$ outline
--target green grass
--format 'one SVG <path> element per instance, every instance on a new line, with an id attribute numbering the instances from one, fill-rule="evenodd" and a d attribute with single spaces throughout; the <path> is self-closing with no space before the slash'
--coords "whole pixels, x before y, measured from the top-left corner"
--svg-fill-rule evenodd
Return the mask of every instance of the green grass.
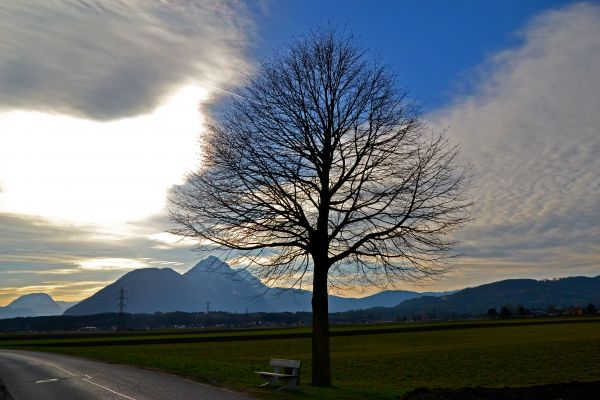
<path id="1" fill-rule="evenodd" d="M 488 387 L 521 386 L 577 381 L 599 380 L 600 374 L 600 323 L 590 318 L 589 322 L 540 325 L 520 325 L 514 326 L 493 322 L 486 328 L 461 327 L 456 329 L 417 331 L 405 331 L 367 335 L 333 337 L 331 343 L 334 387 L 330 389 L 313 388 L 307 385 L 310 380 L 310 338 L 296 338 L 260 340 L 247 340 L 242 337 L 230 342 L 156 344 L 146 345 L 43 347 L 44 341 L 36 340 L 34 349 L 83 356 L 107 361 L 163 370 L 198 380 L 249 392 L 257 397 L 278 398 L 282 394 L 256 388 L 262 381 L 252 371 L 268 369 L 268 359 L 273 357 L 303 360 L 301 392 L 284 394 L 288 398 L 392 399 L 418 387 L 449 387 L 484 386 Z M 304 332 L 306 328 L 280 330 L 259 330 L 260 334 Z M 26 340 L 6 342 L 0 341 L 0 346 L 12 347 L 34 343 Z M 373 328 L 369 326 L 344 326 L 333 329 L 357 330 Z M 390 324 L 381 326 L 391 328 L 432 325 Z M 228 335 L 223 332 L 203 335 Z M 238 336 L 244 332 L 230 332 Z"/>

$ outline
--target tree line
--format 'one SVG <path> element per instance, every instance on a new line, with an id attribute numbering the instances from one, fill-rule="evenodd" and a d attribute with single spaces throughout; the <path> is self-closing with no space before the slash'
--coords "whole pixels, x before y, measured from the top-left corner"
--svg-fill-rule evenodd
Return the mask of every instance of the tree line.
<path id="1" fill-rule="evenodd" d="M 532 310 L 521 305 L 502 305 L 499 309 L 491 308 L 487 311 L 487 316 L 491 318 L 506 318 L 517 317 L 540 316 L 569 316 L 584 315 L 591 316 L 598 315 L 598 309 L 593 303 L 589 303 L 586 307 L 572 306 L 558 308 L 550 304 L 546 309 L 537 308 Z"/>
<path id="2" fill-rule="evenodd" d="M 310 326 L 312 322 L 312 312 L 286 312 L 272 313 L 266 312 L 234 313 L 213 311 L 209 313 L 199 312 L 194 313 L 184 312 L 176 312 L 144 314 L 127 314 L 109 313 L 81 316 L 57 316 L 23 317 L 0 320 L 0 332 L 39 332 L 62 331 L 116 331 L 120 323 L 119 318 L 123 318 L 124 330 L 148 330 L 153 329 L 192 328 L 238 328 L 262 326 Z M 490 308 L 485 315 L 430 310 L 424 312 L 399 315 L 391 308 L 379 307 L 361 310 L 353 310 L 329 314 L 330 323 L 369 323 L 387 321 L 402 322 L 436 320 L 455 320 L 486 317 L 498 319 L 541 316 L 575 316 L 580 315 L 593 316 L 598 315 L 598 309 L 592 302 L 583 308 L 577 306 L 558 308 L 551 306 L 545 309 L 530 309 L 520 305 L 505 305 L 498 308 Z"/>

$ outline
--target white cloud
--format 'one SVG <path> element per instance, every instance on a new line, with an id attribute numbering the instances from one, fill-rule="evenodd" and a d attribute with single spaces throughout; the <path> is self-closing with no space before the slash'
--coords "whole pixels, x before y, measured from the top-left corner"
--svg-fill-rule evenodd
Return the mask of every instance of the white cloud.
<path id="1" fill-rule="evenodd" d="M 460 279 L 492 280 L 498 276 L 526 274 L 532 276 L 590 274 L 600 266 L 600 133 L 600 7 L 588 4 L 580 4 L 564 9 L 548 12 L 536 18 L 522 33 L 524 45 L 497 54 L 477 74 L 480 90 L 431 116 L 437 126 L 449 126 L 450 135 L 460 141 L 464 154 L 474 165 L 476 205 L 472 222 L 462 233 L 467 266 L 460 273 Z"/>

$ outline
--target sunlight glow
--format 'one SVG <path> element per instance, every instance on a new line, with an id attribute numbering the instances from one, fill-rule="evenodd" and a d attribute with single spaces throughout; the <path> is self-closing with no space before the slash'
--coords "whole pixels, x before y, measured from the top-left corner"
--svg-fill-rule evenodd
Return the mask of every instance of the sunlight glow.
<path id="1" fill-rule="evenodd" d="M 40 216 L 58 222 L 102 225 L 107 226 L 142 219 L 164 209 L 168 189 L 173 185 L 182 183 L 184 175 L 195 167 L 199 160 L 198 138 L 202 128 L 203 118 L 198 109 L 199 102 L 208 99 L 207 90 L 194 84 L 180 89 L 165 99 L 163 104 L 150 114 L 106 122 L 92 121 L 61 115 L 27 111 L 14 111 L 0 114 L 0 212 Z"/>
<path id="2" fill-rule="evenodd" d="M 150 266 L 146 263 L 136 259 L 118 258 L 96 258 L 94 259 L 83 260 L 78 263 L 83 270 L 97 271 L 112 270 L 129 270 L 141 268 L 146 268 Z"/>
<path id="3" fill-rule="evenodd" d="M 39 284 L 19 287 L 12 287 L 0 288 L 0 306 L 4 306 L 19 297 L 26 294 L 43 292 L 50 295 L 54 300 L 67 301 L 79 301 L 92 295 L 113 281 L 80 281 L 76 282 L 68 281 L 46 281 Z"/>
<path id="4" fill-rule="evenodd" d="M 147 235 L 148 239 L 158 242 L 168 246 L 168 248 L 183 247 L 191 247 L 196 245 L 197 241 L 192 239 L 181 236 L 176 235 L 166 232 L 161 232 L 150 235 Z"/>

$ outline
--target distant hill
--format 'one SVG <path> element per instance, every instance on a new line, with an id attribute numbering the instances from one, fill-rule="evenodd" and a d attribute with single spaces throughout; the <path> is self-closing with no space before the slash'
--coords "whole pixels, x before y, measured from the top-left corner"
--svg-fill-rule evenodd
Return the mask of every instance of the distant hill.
<path id="1" fill-rule="evenodd" d="M 312 292 L 306 290 L 274 288 L 270 289 L 245 270 L 235 270 L 216 257 L 208 257 L 182 275 L 169 268 L 155 268 L 139 269 L 128 273 L 115 282 L 66 311 L 64 315 L 88 315 L 116 311 L 116 298 L 118 290 L 122 287 L 126 290 L 127 313 L 144 313 L 181 311 L 190 312 L 202 312 L 206 310 L 206 303 L 210 302 L 210 310 L 243 313 L 247 308 L 250 312 L 263 311 L 267 312 L 300 311 L 310 311 Z M 330 311 L 335 312 L 379 306 L 393 306 L 407 299 L 418 297 L 424 295 L 418 292 L 402 291 L 387 291 L 363 298 L 345 298 L 337 296 L 330 296 Z"/>
<path id="2" fill-rule="evenodd" d="M 416 299 L 411 299 L 403 302 L 390 311 L 398 316 L 425 315 L 447 315 L 451 314 L 460 315 L 481 315 L 486 313 L 488 309 L 493 308 L 499 309 L 504 305 L 521 305 L 528 308 L 547 308 L 550 304 L 556 307 L 585 306 L 590 303 L 600 304 L 600 276 L 592 277 L 574 277 L 552 280 L 514 279 L 500 281 L 471 288 L 467 288 L 450 295 L 437 297 L 427 296 Z"/>
<path id="3" fill-rule="evenodd" d="M 444 292 L 419 292 L 396 290 L 386 290 L 366 297 L 358 298 L 349 298 L 330 296 L 330 312 L 338 312 L 355 309 L 353 310 L 366 309 L 376 307 L 393 307 L 407 300 L 417 298 L 424 296 L 442 296 L 454 293 L 454 291 Z"/>
<path id="4" fill-rule="evenodd" d="M 389 290 L 380 292 L 369 296 L 356 298 L 352 297 L 344 297 L 332 295 L 329 296 L 329 312 L 332 313 L 354 310 L 368 309 L 375 307 L 392 307 L 397 305 L 408 299 L 418 298 L 424 296 L 438 296 L 453 293 L 451 292 L 420 292 L 396 290 Z M 305 290 L 273 289 L 266 294 L 267 301 L 279 303 L 281 308 L 273 311 L 311 311 L 311 302 L 312 292 Z"/>
<path id="5" fill-rule="evenodd" d="M 8 305 L 4 307 L 0 307 L 0 319 L 9 318 L 22 317 L 45 316 L 60 315 L 68 308 L 77 303 L 70 302 L 58 302 L 53 300 L 52 297 L 45 293 L 34 293 L 30 294 L 24 295 L 16 299 Z"/>

